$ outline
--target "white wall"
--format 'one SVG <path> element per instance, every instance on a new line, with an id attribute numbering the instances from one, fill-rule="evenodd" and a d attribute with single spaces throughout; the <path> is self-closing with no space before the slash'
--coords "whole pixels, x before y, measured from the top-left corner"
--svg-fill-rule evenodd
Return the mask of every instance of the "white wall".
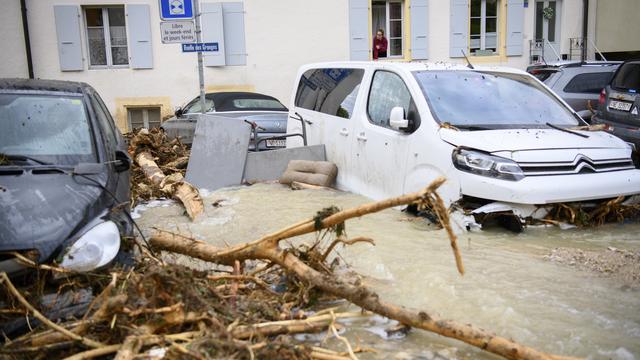
<path id="1" fill-rule="evenodd" d="M 640 51 L 640 0 L 601 0 L 597 2 L 596 37 L 596 44 L 601 52 Z"/>
<path id="2" fill-rule="evenodd" d="M 28 70 L 22 21 L 20 4 L 20 0 L 0 0 L 0 5 L 2 9 L 0 12 L 0 38 L 0 78 L 5 77 L 28 77 Z"/>

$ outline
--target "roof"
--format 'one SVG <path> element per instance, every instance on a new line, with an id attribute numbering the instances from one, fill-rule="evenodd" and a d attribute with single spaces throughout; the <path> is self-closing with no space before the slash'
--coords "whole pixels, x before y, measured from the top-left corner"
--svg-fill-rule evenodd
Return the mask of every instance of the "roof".
<path id="1" fill-rule="evenodd" d="M 599 61 L 595 60 L 585 61 L 580 61 L 574 60 L 572 61 L 566 60 L 562 61 L 543 63 L 539 63 L 528 66 L 528 69 L 537 68 L 535 69 L 550 68 L 567 68 L 571 67 L 592 66 L 616 66 L 623 63 L 620 61 Z"/>
<path id="2" fill-rule="evenodd" d="M 60 92 L 75 93 L 82 94 L 83 90 L 91 87 L 87 84 L 82 82 L 77 82 L 54 80 L 31 79 L 15 78 L 0 78 L 0 90 L 22 90 L 43 91 Z"/>
<path id="3" fill-rule="evenodd" d="M 330 62 L 316 63 L 304 65 L 300 70 L 304 71 L 315 68 L 349 68 L 394 69 L 407 71 L 411 72 L 416 71 L 425 71 L 429 70 L 438 71 L 444 70 L 455 71 L 468 71 L 473 70 L 468 67 L 466 63 L 454 63 L 438 62 L 434 63 L 426 62 L 398 62 L 376 61 L 343 61 L 341 62 Z M 471 61 L 475 71 L 491 71 L 509 73 L 527 74 L 525 72 L 515 68 L 496 66 L 484 66 L 475 64 Z"/>

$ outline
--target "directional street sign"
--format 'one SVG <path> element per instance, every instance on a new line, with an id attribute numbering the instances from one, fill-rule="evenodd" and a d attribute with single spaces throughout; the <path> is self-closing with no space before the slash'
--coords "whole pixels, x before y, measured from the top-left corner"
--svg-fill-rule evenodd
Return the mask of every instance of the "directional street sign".
<path id="1" fill-rule="evenodd" d="M 168 44 L 169 43 L 192 43 L 196 42 L 195 24 L 191 21 L 184 21 L 168 21 L 160 23 L 161 35 L 162 43 Z"/>
<path id="2" fill-rule="evenodd" d="M 212 42 L 214 43 L 198 43 L 186 44 L 182 44 L 182 52 L 215 52 L 219 51 L 218 45 L 220 45 L 216 42 Z"/>
<path id="3" fill-rule="evenodd" d="M 181 20 L 189 19 L 193 19 L 193 5 L 192 0 L 159 0 L 161 16 L 161 20 L 176 20 L 183 19 Z"/>

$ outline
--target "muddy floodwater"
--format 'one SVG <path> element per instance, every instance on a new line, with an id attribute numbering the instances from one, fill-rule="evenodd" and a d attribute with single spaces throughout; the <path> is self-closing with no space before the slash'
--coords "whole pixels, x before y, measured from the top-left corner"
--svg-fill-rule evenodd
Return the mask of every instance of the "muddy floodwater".
<path id="1" fill-rule="evenodd" d="M 337 247 L 341 256 L 353 269 L 366 277 L 365 281 L 384 299 L 397 304 L 438 314 L 445 318 L 475 325 L 547 352 L 598 359 L 640 359 L 640 288 L 637 282 L 626 282 L 611 276 L 552 261 L 547 256 L 555 247 L 605 251 L 609 248 L 640 251 L 640 224 L 608 225 L 595 229 L 530 228 L 520 235 L 497 229 L 461 234 L 459 244 L 467 273 L 461 277 L 457 272 L 446 234 L 395 209 L 347 222 L 347 234 L 352 237 L 365 236 L 373 238 L 377 245 L 357 244 L 348 248 Z M 204 192 L 205 215 L 191 223 L 177 204 L 157 202 L 136 209 L 139 223 L 149 235 L 152 227 L 181 232 L 220 246 L 254 240 L 263 235 L 312 216 L 323 207 L 335 205 L 343 209 L 370 202 L 367 198 L 345 192 L 318 190 L 293 191 L 278 184 L 258 184 L 253 186 L 226 189 L 210 193 Z M 387 336 L 385 330 L 394 323 L 379 317 L 351 322 L 344 334 L 354 346 L 376 348 L 377 353 L 362 354 L 361 358 L 381 359 L 494 358 L 463 343 L 419 330 L 413 330 L 405 336 Z M 324 339 L 319 335 L 304 338 L 310 341 Z M 343 350 L 337 342 L 331 341 L 335 349 Z M 297 241 L 309 241 L 314 236 L 308 236 Z"/>

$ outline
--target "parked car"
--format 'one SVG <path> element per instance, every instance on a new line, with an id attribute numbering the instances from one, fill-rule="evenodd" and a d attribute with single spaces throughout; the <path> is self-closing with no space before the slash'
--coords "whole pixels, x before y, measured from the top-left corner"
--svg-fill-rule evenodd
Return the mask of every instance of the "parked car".
<path id="1" fill-rule="evenodd" d="M 614 75 L 611 81 L 601 92 L 599 102 L 600 106 L 592 121 L 596 124 L 604 124 L 608 125 L 608 130 L 613 134 L 630 143 L 634 144 L 636 150 L 640 150 L 640 60 L 626 61 Z"/>
<path id="2" fill-rule="evenodd" d="M 325 144 L 327 159 L 338 166 L 337 187 L 376 199 L 380 199 L 420 190 L 437 177 L 443 176 L 448 180 L 438 191 L 448 204 L 464 200 L 479 204 L 485 212 L 511 210 L 520 217 L 538 216 L 538 205 L 606 199 L 640 193 L 640 172 L 632 162 L 630 145 L 603 131 L 583 131 L 576 128 L 586 124 L 565 102 L 526 72 L 507 68 L 470 68 L 460 65 L 442 64 L 358 62 L 338 62 L 306 65 L 299 70 L 291 101 L 290 115 L 300 114 L 307 122 L 308 145 Z M 300 133 L 300 123 L 290 121 L 287 133 Z M 287 138 L 287 147 L 301 146 L 299 138 Z"/>
<path id="3" fill-rule="evenodd" d="M 98 93 L 89 85 L 82 83 L 44 80 L 0 79 L 0 182 L 0 270 L 15 275 L 28 272 L 25 266 L 9 253 L 16 252 L 38 263 L 55 262 L 62 267 L 81 272 L 97 269 L 109 265 L 122 249 L 121 238 L 132 233 L 129 212 L 129 172 L 130 162 L 123 139 Z"/>
<path id="4" fill-rule="evenodd" d="M 270 96 L 262 94 L 249 92 L 218 92 L 205 94 L 205 113 L 236 118 L 240 121 L 245 120 L 256 125 L 255 132 L 252 132 L 252 139 L 248 150 L 254 150 L 257 142 L 259 150 L 284 148 L 286 144 L 283 138 L 278 139 L 277 136 L 286 134 L 288 109 L 278 100 Z M 200 98 L 196 97 L 185 106 L 176 110 L 175 117 L 168 120 L 162 124 L 161 128 L 163 128 L 169 138 L 179 137 L 184 144 L 192 144 L 197 116 L 201 111 Z"/>
<path id="5" fill-rule="evenodd" d="M 622 62 L 618 61 L 591 61 L 587 62 L 573 61 L 563 61 L 555 63 L 532 65 L 527 68 L 527 71 L 543 82 L 571 106 L 584 120 L 589 121 L 593 114 L 591 109 L 596 110 L 598 106 L 598 100 L 600 92 L 609 82 L 614 73 Z"/>

